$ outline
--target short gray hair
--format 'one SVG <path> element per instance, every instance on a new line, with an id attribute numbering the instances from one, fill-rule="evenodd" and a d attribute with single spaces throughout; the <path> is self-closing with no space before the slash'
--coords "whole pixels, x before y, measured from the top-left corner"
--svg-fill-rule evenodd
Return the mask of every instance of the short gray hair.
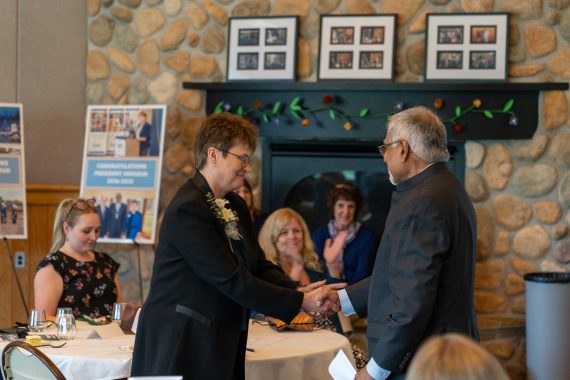
<path id="1" fill-rule="evenodd" d="M 425 107 L 415 107 L 400 112 L 392 116 L 387 123 L 387 133 L 391 134 L 392 142 L 396 140 L 404 140 L 408 142 L 412 151 L 421 159 L 429 163 L 438 162 L 444 162 L 449 160 L 450 155 L 447 146 L 446 128 L 443 123 L 435 113 Z"/>

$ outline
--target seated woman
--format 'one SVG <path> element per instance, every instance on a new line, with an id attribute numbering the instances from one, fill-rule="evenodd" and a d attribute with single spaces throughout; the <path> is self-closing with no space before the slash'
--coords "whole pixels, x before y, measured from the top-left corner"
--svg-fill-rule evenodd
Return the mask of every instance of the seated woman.
<path id="1" fill-rule="evenodd" d="M 91 318 L 111 315 L 114 302 L 121 302 L 122 297 L 117 275 L 119 264 L 106 254 L 93 250 L 98 239 L 101 226 L 99 215 L 94 205 L 94 200 L 74 199 L 66 199 L 59 205 L 54 224 L 53 241 L 51 251 L 39 264 L 34 280 L 35 302 L 35 308 L 45 310 L 47 316 L 54 316 L 58 307 L 71 307 L 75 317 L 85 315 Z"/>
<path id="2" fill-rule="evenodd" d="M 268 215 L 255 207 L 253 192 L 252 188 L 249 182 L 244 178 L 244 184 L 239 188 L 235 191 L 245 202 L 248 207 L 253 224 L 254 230 L 258 235 Z"/>
<path id="3" fill-rule="evenodd" d="M 302 286 L 325 279 L 326 275 L 324 271 L 310 239 L 307 225 L 300 215 L 290 208 L 281 208 L 270 214 L 262 228 L 259 235 L 259 243 L 268 260 L 281 267 L 283 270 L 292 280 L 299 281 Z"/>
<path id="4" fill-rule="evenodd" d="M 407 373 L 406 380 L 508 380 L 509 376 L 495 357 L 469 337 L 454 333 L 450 333 L 439 336 L 435 336 L 429 339 L 422 345 L 413 358 Z"/>
<path id="5" fill-rule="evenodd" d="M 327 269 L 331 277 L 343 279 L 347 284 L 352 284 L 371 275 L 374 264 L 376 251 L 378 246 L 373 232 L 356 221 L 356 217 L 361 209 L 363 204 L 362 193 L 353 183 L 341 183 L 334 186 L 327 195 L 327 205 L 333 217 L 328 224 L 320 227 L 315 230 L 312 237 L 316 252 L 326 263 Z"/>
<path id="6" fill-rule="evenodd" d="M 292 280 L 299 281 L 301 285 L 307 285 L 313 282 L 325 279 L 333 283 L 336 279 L 328 278 L 318 257 L 314 250 L 306 223 L 298 213 L 289 208 L 281 208 L 269 215 L 259 234 L 259 243 L 268 260 L 280 266 L 283 270 Z M 342 332 L 338 317 L 334 315 L 330 320 L 316 321 L 319 326 L 330 330 Z M 357 365 L 360 369 L 366 365 L 366 356 L 358 347 L 353 346 L 353 352 Z"/>

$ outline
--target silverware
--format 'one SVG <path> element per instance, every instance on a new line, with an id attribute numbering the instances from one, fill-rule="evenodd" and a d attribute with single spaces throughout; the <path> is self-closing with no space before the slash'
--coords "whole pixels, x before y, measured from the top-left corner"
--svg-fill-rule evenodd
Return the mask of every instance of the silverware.
<path id="1" fill-rule="evenodd" d="M 66 345 L 68 343 L 66 342 L 62 342 L 64 343 L 56 344 L 49 344 L 47 343 L 36 346 L 34 347 L 47 347 L 56 348 L 60 348 Z"/>

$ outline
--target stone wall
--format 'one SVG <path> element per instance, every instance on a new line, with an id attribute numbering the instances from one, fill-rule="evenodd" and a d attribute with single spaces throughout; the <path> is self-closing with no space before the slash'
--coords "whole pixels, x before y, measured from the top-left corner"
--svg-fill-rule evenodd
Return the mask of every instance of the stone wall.
<path id="1" fill-rule="evenodd" d="M 88 104 L 164 103 L 168 105 L 167 132 L 160 204 L 162 210 L 179 186 L 193 170 L 190 147 L 203 112 L 203 93 L 181 88 L 184 81 L 223 81 L 225 76 L 228 16 L 300 15 L 300 26 L 297 73 L 299 81 L 315 81 L 318 53 L 319 15 L 326 14 L 398 13 L 398 39 L 396 57 L 396 82 L 423 82 L 425 43 L 425 14 L 436 12 L 511 12 L 509 66 L 510 82 L 570 81 L 570 0 L 229 0 L 87 0 L 89 19 L 88 29 L 89 47 L 86 72 L 88 81 L 86 95 Z M 481 316 L 510 318 L 524 315 L 525 302 L 523 274 L 533 271 L 570 271 L 570 238 L 567 233 L 570 222 L 570 131 L 568 127 L 568 92 L 553 91 L 543 94 L 540 123 L 531 141 L 469 141 L 466 145 L 467 154 L 466 187 L 475 204 L 478 218 L 478 262 L 476 282 L 476 307 Z M 524 340 L 519 337 L 503 337 L 487 346 L 507 363 L 513 377 L 524 377 Z M 135 254 L 129 247 L 117 246 L 112 249 L 123 263 L 121 278 L 128 298 L 138 301 Z M 143 257 L 143 277 L 147 285 L 153 258 L 151 247 L 145 247 Z"/>

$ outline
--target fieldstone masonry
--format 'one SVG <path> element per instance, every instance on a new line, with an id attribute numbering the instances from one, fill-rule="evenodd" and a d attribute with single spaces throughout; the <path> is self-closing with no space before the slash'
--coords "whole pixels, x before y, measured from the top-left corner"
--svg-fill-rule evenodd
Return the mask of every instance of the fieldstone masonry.
<path id="1" fill-rule="evenodd" d="M 316 81 L 320 15 L 337 14 L 396 13 L 398 18 L 395 82 L 423 82 L 425 43 L 425 15 L 434 12 L 511 12 L 509 74 L 512 82 L 570 81 L 570 0 L 209 0 L 87 0 L 89 48 L 86 65 L 86 97 L 89 104 L 118 104 L 163 103 L 168 105 L 164 167 L 160 203 L 161 213 L 179 186 L 193 173 L 192 146 L 196 131 L 204 115 L 204 101 L 202 92 L 182 89 L 182 81 L 220 81 L 225 77 L 228 17 L 235 16 L 299 15 L 298 81 Z M 480 317 L 501 318 L 498 327 L 520 323 L 525 311 L 523 274 L 534 271 L 570 271 L 570 171 L 570 141 L 568 92 L 553 91 L 542 94 L 541 120 L 532 141 L 466 141 L 466 188 L 474 203 L 478 219 L 478 238 L 476 290 L 476 306 Z M 524 336 L 486 334 L 485 346 L 501 359 L 514 379 L 525 378 Z M 121 279 L 126 299 L 139 302 L 136 256 L 136 249 L 130 246 L 114 245 L 105 249 L 121 262 Z M 141 247 L 143 279 L 146 293 L 153 260 L 153 246 Z M 252 174 L 252 184 L 259 189 L 259 172 Z"/>

